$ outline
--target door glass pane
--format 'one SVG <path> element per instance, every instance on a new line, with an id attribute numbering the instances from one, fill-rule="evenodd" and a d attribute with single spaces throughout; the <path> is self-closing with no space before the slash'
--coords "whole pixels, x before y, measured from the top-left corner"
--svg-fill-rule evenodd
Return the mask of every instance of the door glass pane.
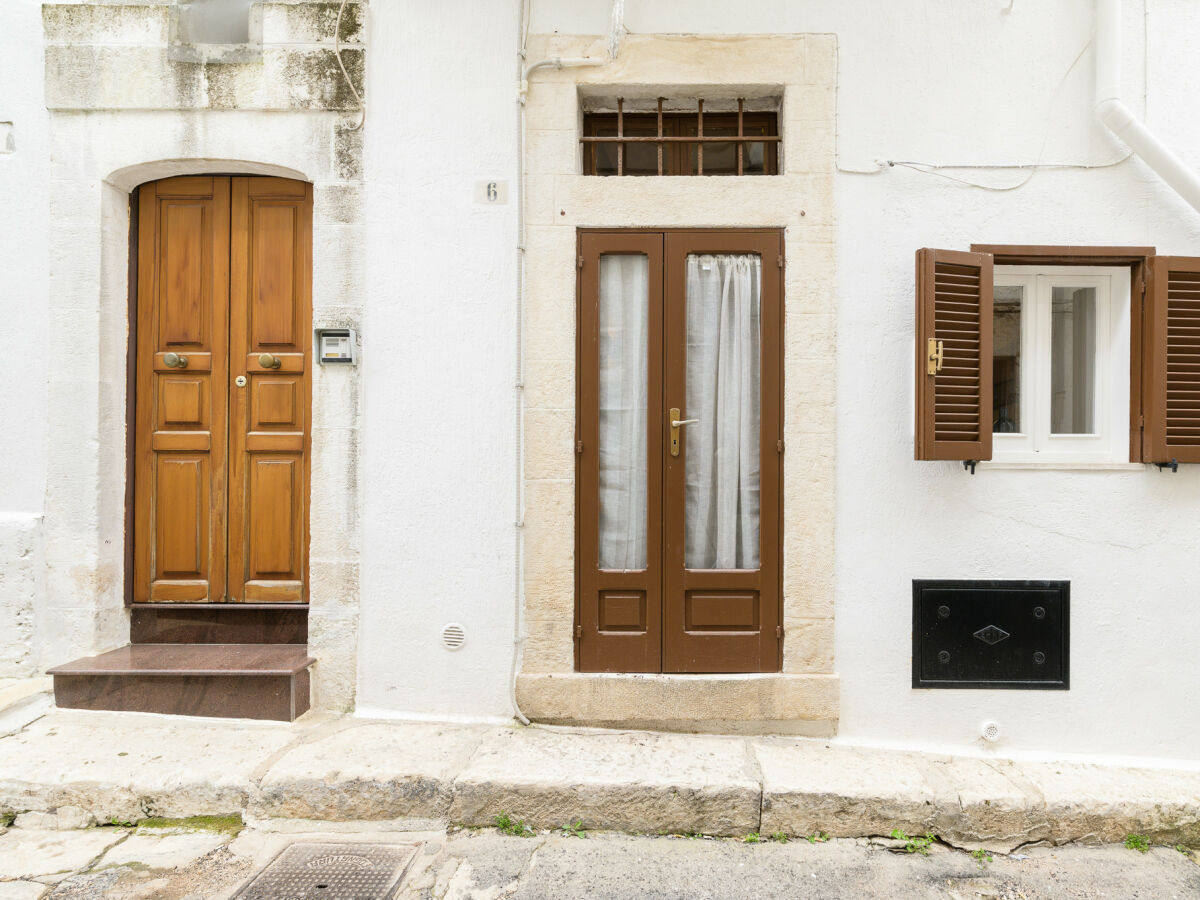
<path id="1" fill-rule="evenodd" d="M 1051 314 L 1051 434 L 1092 434 L 1094 430 L 1096 303 L 1095 289 L 1091 287 L 1072 287 L 1055 286 L 1052 291 Z"/>
<path id="2" fill-rule="evenodd" d="M 647 466 L 649 266 L 645 254 L 604 254 L 599 261 L 599 395 L 599 565 L 601 569 L 640 570 L 647 566 Z"/>
<path id="3" fill-rule="evenodd" d="M 759 567 L 760 456 L 760 314 L 761 258 L 746 254 L 689 255 L 686 263 L 686 405 L 681 418 L 699 420 L 685 428 L 685 566 L 691 569 L 755 569 Z"/>
<path id="4" fill-rule="evenodd" d="M 1020 411 L 1022 308 L 1024 290 L 1023 286 L 1007 286 L 997 285 L 994 290 L 993 321 L 994 342 L 993 359 L 993 433 L 1018 433 L 1022 431 Z"/>

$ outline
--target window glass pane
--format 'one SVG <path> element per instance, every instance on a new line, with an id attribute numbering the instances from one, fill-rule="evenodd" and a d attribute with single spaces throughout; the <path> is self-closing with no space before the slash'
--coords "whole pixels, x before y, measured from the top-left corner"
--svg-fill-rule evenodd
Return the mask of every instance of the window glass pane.
<path id="1" fill-rule="evenodd" d="M 759 567 L 760 443 L 760 312 L 761 258 L 752 254 L 690 255 L 686 263 L 686 407 L 681 416 L 699 421 L 685 426 L 685 567 L 692 569 L 755 569 Z"/>
<path id="2" fill-rule="evenodd" d="M 993 321 L 994 342 L 993 357 L 993 433 L 1018 433 L 1022 431 L 1020 402 L 1022 311 L 1024 288 L 1020 286 L 1007 286 L 997 285 L 994 290 Z"/>
<path id="3" fill-rule="evenodd" d="M 638 570 L 646 568 L 647 550 L 647 467 L 649 266 L 646 255 L 606 254 L 599 259 L 599 430 L 598 449 L 599 469 L 599 565 L 601 569 Z"/>
<path id="4" fill-rule="evenodd" d="M 623 171 L 625 175 L 658 175 L 658 162 L 657 143 L 639 143 L 624 144 L 625 152 Z M 597 143 L 592 145 L 596 150 L 596 175 L 617 175 L 617 144 Z M 644 121 L 625 121 L 624 134 L 630 136 L 654 136 L 657 132 L 657 123 L 650 124 Z M 595 135 L 605 137 L 616 136 L 617 131 L 615 127 L 597 127 Z M 670 161 L 668 145 L 664 145 L 664 174 L 672 174 L 669 170 Z"/>
<path id="5" fill-rule="evenodd" d="M 1051 434 L 1094 434 L 1096 326 L 1096 291 L 1091 287 L 1081 288 L 1056 286 L 1052 288 L 1051 311 Z"/>

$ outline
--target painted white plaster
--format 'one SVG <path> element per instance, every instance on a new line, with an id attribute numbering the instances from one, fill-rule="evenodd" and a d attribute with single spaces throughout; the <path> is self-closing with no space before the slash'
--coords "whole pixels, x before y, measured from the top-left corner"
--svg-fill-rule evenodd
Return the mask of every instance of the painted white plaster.
<path id="1" fill-rule="evenodd" d="M 515 206 L 480 206 L 473 201 L 476 180 L 512 179 L 515 168 L 517 3 L 454 3 L 376 3 L 371 8 L 367 137 L 367 311 L 362 362 L 366 385 L 364 552 L 358 704 L 379 711 L 506 716 L 515 580 Z M 452 620 L 466 626 L 467 643 L 457 652 L 442 648 L 440 628 Z"/>

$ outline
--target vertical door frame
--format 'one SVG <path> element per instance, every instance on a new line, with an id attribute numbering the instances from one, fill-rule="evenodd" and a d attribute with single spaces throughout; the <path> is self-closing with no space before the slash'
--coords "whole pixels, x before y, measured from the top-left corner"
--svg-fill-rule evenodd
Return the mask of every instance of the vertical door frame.
<path id="1" fill-rule="evenodd" d="M 664 326 L 660 339 L 659 358 L 665 352 L 665 318 L 672 316 L 668 270 L 672 265 L 667 249 L 670 237 L 703 239 L 704 235 L 728 237 L 738 245 L 718 252 L 739 252 L 743 241 L 762 254 L 764 307 L 770 284 L 775 285 L 771 296 L 777 304 L 778 333 L 773 336 L 764 329 L 762 336 L 763 367 L 774 357 L 775 397 L 768 396 L 765 379 L 761 396 L 761 472 L 774 478 L 776 502 L 771 521 L 761 520 L 760 564 L 774 554 L 774 575 L 769 586 L 775 598 L 769 607 L 775 621 L 761 623 L 758 668 L 740 667 L 739 672 L 781 672 L 783 664 L 783 442 L 785 379 L 784 325 L 786 308 L 784 283 L 785 247 L 783 228 L 577 228 L 576 329 L 575 524 L 575 598 L 574 659 L 576 672 L 638 672 L 630 668 L 593 667 L 580 646 L 594 616 L 585 619 L 584 588 L 589 557 L 585 554 L 584 533 L 597 527 L 595 481 L 586 478 L 588 437 L 594 443 L 598 425 L 596 399 L 586 395 L 595 388 L 598 375 L 598 335 L 586 326 L 599 320 L 585 305 L 598 303 L 598 257 L 604 251 L 622 252 L 618 240 L 639 235 L 658 235 L 663 242 L 662 311 Z M 667 464 L 666 377 L 657 379 L 663 396 L 656 409 L 653 399 L 654 378 L 652 373 L 649 439 L 660 447 L 660 479 L 666 479 Z M 660 580 L 660 651 L 658 668 L 639 670 L 666 674 L 666 606 L 668 601 L 665 572 Z M 769 416 L 774 416 L 774 440 L 767 433 Z M 770 549 L 766 547 L 768 527 L 774 532 Z M 660 545 L 660 567 L 668 565 Z M 665 482 L 660 502 L 665 517 Z M 648 492 L 654 472 L 648 473 Z M 597 546 L 592 537 L 586 546 Z"/>

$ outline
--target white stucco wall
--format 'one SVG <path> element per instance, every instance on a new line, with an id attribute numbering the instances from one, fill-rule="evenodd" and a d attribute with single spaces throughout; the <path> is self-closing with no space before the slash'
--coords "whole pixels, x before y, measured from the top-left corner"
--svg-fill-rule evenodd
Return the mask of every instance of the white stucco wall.
<path id="1" fill-rule="evenodd" d="M 839 50 L 837 218 L 838 412 L 836 670 L 842 678 L 841 740 L 982 750 L 980 723 L 994 719 L 1004 732 L 999 752 L 1105 753 L 1197 759 L 1200 723 L 1189 714 L 1200 644 L 1195 627 L 1193 574 L 1200 545 L 1200 469 L 1185 466 L 1174 476 L 1149 467 L 1125 471 L 981 471 L 971 478 L 956 464 L 912 461 L 913 251 L 922 246 L 967 249 L 970 242 L 1153 245 L 1162 253 L 1200 253 L 1200 218 L 1135 159 L 1109 169 L 1041 169 L 1024 187 L 1007 192 L 984 191 L 899 167 L 878 169 L 879 160 L 971 165 L 1104 164 L 1126 154 L 1090 117 L 1093 55 L 1091 0 L 971 2 L 916 0 L 880 5 L 823 0 L 803 4 L 691 2 L 628 2 L 626 23 L 631 32 L 836 32 Z M 911 579 L 942 577 L 1070 579 L 1071 583 L 1071 690 L 1066 692 L 911 690 Z M 1126 3 L 1124 84 L 1129 103 L 1191 164 L 1200 167 L 1200 123 L 1194 115 L 1196 81 L 1186 50 L 1200 37 L 1200 8 L 1178 0 Z M 597 33 L 607 29 L 608 2 L 535 3 L 534 30 Z M 1000 187 L 1021 182 L 1026 171 L 958 170 L 947 173 Z"/>
<path id="2" fill-rule="evenodd" d="M 364 713 L 508 717 L 516 561 L 515 265 L 516 3 L 379 3 L 372 4 L 369 20 L 369 95 L 365 150 L 368 182 L 367 309 L 363 340 L 366 425 L 364 435 L 365 505 L 360 650 L 358 709 Z M 508 180 L 509 204 L 489 208 L 474 202 L 475 181 Z M 466 644 L 455 652 L 442 647 L 441 628 L 456 621 L 466 629 Z"/>
<path id="3" fill-rule="evenodd" d="M 13 0 L 0 4 L 0 35 L 28 38 L 5 41 L 0 58 L 0 289 L 0 331 L 5 336 L 6 352 L 0 353 L 0 420 L 7 424 L 0 431 L 0 635 L 0 677 L 35 674 L 34 652 L 37 602 L 42 596 L 42 515 L 46 465 L 47 341 L 49 317 L 45 299 L 49 290 L 47 241 L 49 157 L 46 110 L 43 102 L 40 4 L 31 0 Z"/>

